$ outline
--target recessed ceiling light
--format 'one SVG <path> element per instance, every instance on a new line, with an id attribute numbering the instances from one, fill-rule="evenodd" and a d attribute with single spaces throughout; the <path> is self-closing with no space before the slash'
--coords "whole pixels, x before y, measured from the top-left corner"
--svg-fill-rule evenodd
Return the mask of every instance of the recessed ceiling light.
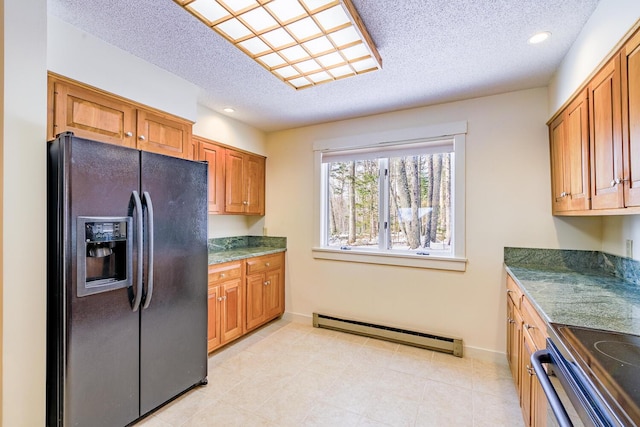
<path id="1" fill-rule="evenodd" d="M 223 108 L 223 111 L 228 113 L 232 113 L 235 112 L 235 109 L 230 107 L 225 107 L 227 108 Z"/>
<path id="2" fill-rule="evenodd" d="M 547 31 L 543 31 L 545 32 L 540 32 L 530 37 L 528 41 L 529 44 L 537 44 L 542 42 L 548 39 L 551 35 L 551 33 Z"/>

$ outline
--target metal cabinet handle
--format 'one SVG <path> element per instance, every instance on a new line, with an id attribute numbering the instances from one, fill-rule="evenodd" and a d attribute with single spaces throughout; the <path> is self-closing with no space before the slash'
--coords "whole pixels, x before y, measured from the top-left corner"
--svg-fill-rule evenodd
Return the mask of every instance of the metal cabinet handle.
<path id="1" fill-rule="evenodd" d="M 515 324 L 515 320 L 511 318 L 508 318 L 508 323 L 511 324 Z"/>
<path id="2" fill-rule="evenodd" d="M 248 201 L 243 201 L 243 205 L 248 205 Z"/>
<path id="3" fill-rule="evenodd" d="M 139 140 L 143 141 L 147 139 L 146 138 L 144 135 L 140 135 L 139 138 Z"/>
<path id="4" fill-rule="evenodd" d="M 221 273 L 220 276 L 220 278 L 222 278 L 226 277 L 226 274 L 225 273 Z"/>
<path id="5" fill-rule="evenodd" d="M 218 297 L 217 300 L 219 301 L 223 301 L 223 297 Z"/>
<path id="6" fill-rule="evenodd" d="M 267 267 L 271 266 L 270 265 L 270 262 L 266 262 L 265 265 Z"/>
<path id="7" fill-rule="evenodd" d="M 129 131 L 124 134 L 126 137 L 132 137 L 133 135 L 133 133 Z"/>
<path id="8" fill-rule="evenodd" d="M 536 327 L 532 325 L 525 323 L 523 324 L 524 328 L 528 330 L 529 329 L 536 329 Z"/>
<path id="9" fill-rule="evenodd" d="M 268 284 L 267 280 L 266 282 L 265 280 L 263 283 L 264 286 L 267 286 Z"/>
<path id="10" fill-rule="evenodd" d="M 535 375 L 535 371 L 534 370 L 530 365 L 526 365 L 526 368 L 527 372 L 530 376 L 534 376 Z"/>
<path id="11" fill-rule="evenodd" d="M 622 183 L 630 181 L 628 180 L 630 179 L 617 178 L 616 179 L 611 181 L 611 187 L 615 187 L 617 185 Z"/>

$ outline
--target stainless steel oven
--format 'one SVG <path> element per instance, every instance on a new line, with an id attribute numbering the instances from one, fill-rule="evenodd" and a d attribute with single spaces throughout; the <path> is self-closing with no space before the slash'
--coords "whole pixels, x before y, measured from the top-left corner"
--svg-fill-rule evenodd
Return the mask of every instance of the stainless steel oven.
<path id="1" fill-rule="evenodd" d="M 549 407 L 560 427 L 575 426 L 600 426 L 615 427 L 640 426 L 640 337 L 633 335 L 573 326 L 552 324 L 546 349 L 533 353 L 531 362 L 549 402 Z M 547 366 L 546 372 L 543 365 Z"/>

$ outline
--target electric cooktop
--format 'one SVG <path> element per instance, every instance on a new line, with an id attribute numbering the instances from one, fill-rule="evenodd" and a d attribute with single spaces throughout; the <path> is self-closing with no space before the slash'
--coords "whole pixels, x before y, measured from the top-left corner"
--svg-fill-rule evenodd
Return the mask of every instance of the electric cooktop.
<path id="1" fill-rule="evenodd" d="M 553 325 L 559 336 L 574 358 L 576 363 L 590 379 L 598 392 L 604 399 L 612 410 L 617 413 L 622 420 L 626 416 L 632 420 L 636 425 L 640 425 L 640 336 L 609 331 L 564 325 Z"/>

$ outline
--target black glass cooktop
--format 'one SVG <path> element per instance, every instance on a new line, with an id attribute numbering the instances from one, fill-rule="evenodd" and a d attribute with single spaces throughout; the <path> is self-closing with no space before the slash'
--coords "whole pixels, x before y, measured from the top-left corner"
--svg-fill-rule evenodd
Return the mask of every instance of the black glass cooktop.
<path id="1" fill-rule="evenodd" d="M 597 390 L 623 421 L 626 416 L 637 425 L 640 425 L 640 336 L 573 326 L 553 325 L 563 343 L 571 353 L 576 363 L 590 379 Z"/>

